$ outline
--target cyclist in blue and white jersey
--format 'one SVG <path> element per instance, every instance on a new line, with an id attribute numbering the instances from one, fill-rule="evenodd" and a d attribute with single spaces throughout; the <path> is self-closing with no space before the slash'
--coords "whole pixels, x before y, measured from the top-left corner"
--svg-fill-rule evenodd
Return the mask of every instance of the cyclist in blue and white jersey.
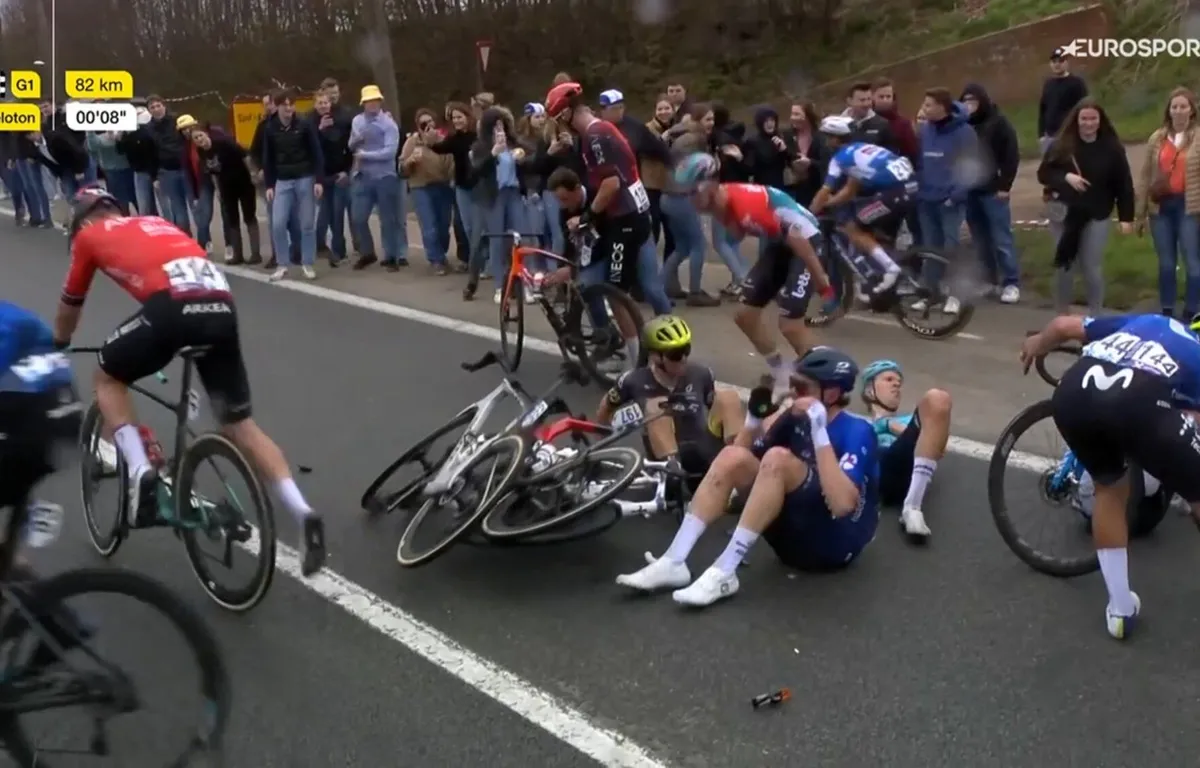
<path id="1" fill-rule="evenodd" d="M 872 291 L 876 294 L 884 293 L 894 286 L 900 274 L 900 268 L 877 241 L 873 233 L 877 228 L 893 240 L 915 200 L 917 184 L 913 167 L 908 159 L 877 145 L 848 141 L 854 129 L 852 117 L 838 115 L 825 117 L 818 128 L 834 150 L 823 185 L 813 200 L 809 210 L 818 215 L 827 208 L 836 210 L 842 230 L 855 248 L 872 259 L 882 272 L 882 278 Z"/>
<path id="2" fill-rule="evenodd" d="M 1064 374 L 1052 398 L 1053 418 L 1060 434 L 1095 484 L 1095 498 L 1092 516 L 1092 533 L 1108 594 L 1106 621 L 1108 633 L 1119 640 L 1129 636 L 1141 608 L 1140 598 L 1129 588 L 1126 511 L 1128 498 L 1127 463 L 1131 461 L 1187 502 L 1200 525 L 1200 434 L 1196 422 L 1200 405 L 1200 315 L 1193 318 L 1190 327 L 1170 317 L 1147 314 L 1089 318 L 1057 316 L 1039 333 L 1023 341 L 1021 359 L 1026 372 L 1037 357 L 1045 355 L 1067 340 L 1085 342 L 1081 358 Z"/>
<path id="3" fill-rule="evenodd" d="M 878 521 L 878 448 L 872 424 L 844 410 L 854 390 L 858 369 L 851 357 L 830 347 L 816 347 L 795 364 L 791 379 L 795 402 L 765 421 L 755 415 L 771 403 L 771 390 L 762 386 L 753 391 L 744 430 L 718 454 L 695 493 L 674 539 L 660 559 L 646 553 L 647 565 L 636 572 L 617 576 L 617 584 L 642 591 L 672 590 L 675 603 L 701 608 L 738 592 L 737 567 L 761 536 L 785 565 L 804 570 L 838 570 L 853 562 L 873 539 Z M 714 564 L 693 581 L 686 560 L 707 526 L 721 518 L 734 489 L 747 501 L 729 543 Z"/>

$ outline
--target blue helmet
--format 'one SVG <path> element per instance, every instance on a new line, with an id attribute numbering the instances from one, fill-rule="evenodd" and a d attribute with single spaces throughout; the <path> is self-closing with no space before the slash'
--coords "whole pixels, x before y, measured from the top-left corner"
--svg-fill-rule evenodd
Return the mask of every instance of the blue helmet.
<path id="1" fill-rule="evenodd" d="M 692 153 L 679 161 L 675 168 L 673 176 L 676 184 L 688 188 L 693 188 L 701 182 L 716 180 L 718 171 L 718 164 L 713 156 L 703 153 Z"/>
<path id="2" fill-rule="evenodd" d="M 835 387 L 846 393 L 853 392 L 858 376 L 858 366 L 850 356 L 834 348 L 826 346 L 819 346 L 813 348 L 795 363 L 794 372 L 817 382 L 822 388 Z"/>

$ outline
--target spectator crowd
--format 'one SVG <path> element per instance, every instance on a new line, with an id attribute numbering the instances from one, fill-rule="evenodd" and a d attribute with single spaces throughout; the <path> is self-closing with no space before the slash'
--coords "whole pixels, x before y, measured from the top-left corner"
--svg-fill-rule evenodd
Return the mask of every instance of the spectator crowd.
<path id="1" fill-rule="evenodd" d="M 53 228 L 52 202 L 99 178 L 129 209 L 170 219 L 211 251 L 213 212 L 220 211 L 228 264 L 263 265 L 277 281 L 296 266 L 306 279 L 316 279 L 316 259 L 362 271 L 375 265 L 394 273 L 409 267 L 408 211 L 415 214 L 423 256 L 433 274 L 466 273 L 463 299 L 472 300 L 485 273 L 494 280 L 495 300 L 508 269 L 506 243 L 481 238 L 484 231 L 515 230 L 534 236 L 544 248 L 562 254 L 566 244 L 560 189 L 584 169 L 576 137 L 555 124 L 537 99 L 510 110 L 485 91 L 464 102 L 416 109 L 403 124 L 374 84 L 361 88 L 356 104 L 345 104 L 338 81 L 324 80 L 309 115 L 296 113 L 297 93 L 277 89 L 264 97 L 264 116 L 246 149 L 221 127 L 176 113 L 158 96 L 147 97 L 136 132 L 75 134 L 47 102 L 40 133 L 0 135 L 0 175 L 21 226 Z M 1187 278 L 1182 304 L 1184 316 L 1200 310 L 1200 155 L 1192 151 L 1197 115 L 1196 98 L 1182 87 L 1169 95 L 1143 167 L 1133 172 L 1111 121 L 1061 49 L 1054 50 L 1037 117 L 1041 183 L 1058 267 L 1055 300 L 1061 310 L 1071 302 L 1074 275 L 1082 274 L 1089 310 L 1101 311 L 1104 301 L 1103 257 L 1115 208 L 1121 233 L 1150 232 L 1159 257 L 1161 311 L 1174 314 L 1180 309 L 1174 274 L 1181 254 Z M 807 206 L 822 186 L 831 152 L 817 129 L 821 118 L 813 102 L 796 99 L 781 113 L 771 106 L 756 107 L 749 125 L 734 119 L 724 104 L 694 99 L 681 79 L 668 79 L 650 114 L 633 114 L 616 87 L 596 94 L 599 115 L 617 126 L 634 151 L 650 198 L 654 241 L 661 246 L 666 294 L 695 308 L 737 298 L 750 267 L 735 232 L 701 217 L 686 192 L 672 185 L 671 166 L 683 154 L 705 151 L 719 159 L 720 180 L 776 186 Z M 917 173 L 918 200 L 905 225 L 916 243 L 949 253 L 974 254 L 987 287 L 1004 304 L 1020 302 L 1021 270 L 1014 242 L 1010 196 L 1020 161 L 1020 138 L 983 83 L 928 88 L 916 116 L 900 113 L 895 85 L 883 78 L 848 87 L 843 114 L 854 118 L 854 140 L 877 144 L 910 160 Z M 705 291 L 703 279 L 710 247 L 732 276 L 716 295 Z M 269 252 L 261 250 L 259 208 L 265 208 Z M 956 313 L 957 300 L 948 299 L 941 311 Z"/>

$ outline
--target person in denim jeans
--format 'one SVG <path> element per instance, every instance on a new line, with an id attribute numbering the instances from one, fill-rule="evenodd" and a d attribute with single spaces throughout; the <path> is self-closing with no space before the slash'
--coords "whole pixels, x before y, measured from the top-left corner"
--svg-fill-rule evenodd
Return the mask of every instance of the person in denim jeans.
<path id="1" fill-rule="evenodd" d="M 202 130 L 210 135 L 215 134 L 219 136 L 225 134 L 221 128 L 210 125 L 202 126 L 190 115 L 182 115 L 177 120 L 177 127 L 186 141 L 184 152 L 183 170 L 188 193 L 188 201 L 196 226 L 196 240 L 208 253 L 212 251 L 211 225 L 214 213 L 215 195 L 215 186 L 211 177 L 205 170 L 199 155 L 198 148 L 192 139 L 192 133 L 197 130 Z"/>
<path id="2" fill-rule="evenodd" d="M 272 237 L 276 254 L 288 253 L 289 224 L 294 219 L 298 219 L 302 272 L 306 279 L 315 279 L 316 238 L 315 233 L 316 205 L 324 190 L 316 177 L 325 167 L 316 124 L 296 116 L 294 93 L 288 91 L 276 95 L 277 119 L 268 123 L 264 133 L 262 166 L 266 185 L 268 203 L 272 206 Z M 281 263 L 270 276 L 274 282 L 287 276 L 288 267 Z"/>
<path id="3" fill-rule="evenodd" d="M 15 217 L 15 222 L 19 227 L 25 223 L 27 207 L 22 180 L 18 168 L 20 149 L 19 145 L 20 139 L 16 133 L 0 133 L 0 181 L 10 194 Z"/>
<path id="4" fill-rule="evenodd" d="M 389 271 L 395 272 L 402 266 L 407 266 L 407 238 L 403 221 L 400 217 L 402 203 L 401 184 L 396 163 L 400 142 L 399 126 L 393 118 L 383 110 L 383 96 L 378 86 L 368 84 L 361 91 L 362 113 L 355 116 L 352 123 L 349 147 L 354 157 L 351 194 L 351 223 L 359 239 L 360 256 L 353 268 L 362 269 L 376 262 L 374 241 L 369 226 L 369 219 L 373 208 L 377 208 L 384 257 L 382 264 Z"/>
<path id="5" fill-rule="evenodd" d="M 191 229 L 189 210 L 189 192 L 184 173 L 184 154 L 186 142 L 176 125 L 177 119 L 168 113 L 165 103 L 161 97 L 154 95 L 147 98 L 147 107 L 152 118 L 146 128 L 155 148 L 154 184 L 160 215 L 190 235 Z"/>
<path id="6" fill-rule="evenodd" d="M 88 132 L 86 136 L 86 147 L 104 173 L 107 190 L 128 210 L 132 210 L 136 203 L 136 193 L 133 173 L 128 160 L 117 148 L 118 134 L 112 132 L 98 133 Z"/>
<path id="7" fill-rule="evenodd" d="M 327 92 L 317 94 L 314 105 L 324 164 L 321 181 L 324 192 L 319 203 L 316 230 L 318 251 L 327 246 L 329 251 L 329 265 L 335 269 L 347 256 L 346 224 L 350 201 L 350 181 L 351 157 L 348 146 L 352 117 L 343 110 L 333 110 L 333 100 Z"/>
<path id="8" fill-rule="evenodd" d="M 1176 88 L 1169 96 L 1162 125 L 1148 138 L 1146 157 L 1136 180 L 1138 231 L 1143 232 L 1148 222 L 1158 260 L 1158 286 L 1163 315 L 1189 319 L 1200 310 L 1200 147 L 1197 143 L 1197 103 L 1194 95 L 1186 88 Z M 1177 285 L 1176 266 L 1182 254 L 1186 275 L 1183 314 L 1177 316 Z"/>
<path id="9" fill-rule="evenodd" d="M 1012 125 L 991 100 L 985 88 L 977 84 L 967 84 L 961 99 L 969 114 L 969 121 L 975 130 L 989 176 L 967 195 L 965 213 L 971 236 L 983 265 L 986 278 L 1004 304 L 1016 304 L 1020 298 L 1019 284 L 1020 276 L 1014 247 L 1009 196 L 1019 165 L 1020 159 L 1017 135 Z"/>
<path id="10" fill-rule="evenodd" d="M 471 172 L 470 150 L 477 138 L 470 107 L 460 102 L 451 102 L 446 105 L 447 134 L 427 148 L 440 155 L 447 155 L 453 158 L 454 225 L 459 264 L 455 266 L 458 271 L 467 271 L 471 262 L 471 253 L 480 246 L 477 242 L 479 232 L 476 209 L 472 194 L 475 180 Z"/>
<path id="11" fill-rule="evenodd" d="M 133 179 L 134 201 L 138 215 L 158 215 L 157 202 L 155 198 L 152 175 L 154 171 L 156 159 L 156 150 L 147 127 L 151 120 L 151 115 L 145 107 L 137 107 L 137 114 L 139 126 L 135 131 L 118 134 L 116 149 L 126 160 L 131 170 Z"/>
<path id="12" fill-rule="evenodd" d="M 454 197 L 450 183 L 453 173 L 453 160 L 450 156 L 433 152 L 430 148 L 438 143 L 441 138 L 437 130 L 435 112 L 421 107 L 416 113 L 416 131 L 408 136 L 403 145 L 400 156 L 401 171 L 405 174 L 420 228 L 426 258 L 435 274 L 441 276 L 447 274 L 447 258 L 450 246 Z"/>
<path id="13" fill-rule="evenodd" d="M 28 223 L 29 227 L 49 228 L 53 227 L 50 204 L 50 198 L 42 181 L 43 168 L 38 159 L 40 152 L 34 140 L 41 140 L 41 135 L 38 131 L 27 134 L 20 134 L 17 138 L 17 150 L 18 154 L 15 165 L 15 173 L 20 176 L 29 215 Z"/>
<path id="14" fill-rule="evenodd" d="M 970 126 L 966 106 L 955 101 L 944 87 L 927 90 L 922 108 L 926 119 L 919 132 L 922 161 L 917 171 L 918 184 L 917 207 L 923 246 L 941 251 L 947 258 L 953 258 L 960 244 L 960 231 L 966 215 L 965 204 L 972 185 L 977 181 L 966 167 L 978 161 L 978 143 L 975 132 Z M 943 314 L 952 315 L 959 313 L 960 303 L 958 297 L 948 296 L 942 307 Z M 927 279 L 937 282 L 944 276 L 932 269 Z M 921 301 L 913 305 L 925 309 Z"/>
<path id="15" fill-rule="evenodd" d="M 474 190 L 476 203 L 480 208 L 480 220 L 486 233 L 495 233 L 513 231 L 529 233 L 529 226 L 526 221 L 520 165 L 531 155 L 519 144 L 511 112 L 501 107 L 488 107 L 482 114 L 479 124 L 479 139 L 471 150 L 472 171 L 476 179 Z M 495 285 L 494 303 L 499 304 L 510 265 L 510 243 L 502 238 L 492 238 L 481 248 L 471 264 L 468 288 L 473 296 L 486 257 Z"/>

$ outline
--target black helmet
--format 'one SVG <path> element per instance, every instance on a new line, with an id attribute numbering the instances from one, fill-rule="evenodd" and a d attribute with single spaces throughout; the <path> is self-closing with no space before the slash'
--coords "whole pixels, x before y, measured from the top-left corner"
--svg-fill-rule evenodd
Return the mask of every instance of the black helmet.
<path id="1" fill-rule="evenodd" d="M 820 346 L 813 348 L 795 363 L 794 368 L 795 374 L 809 378 L 817 382 L 822 388 L 835 387 L 846 393 L 854 391 L 859 371 L 857 364 L 846 354 L 832 347 Z"/>
<path id="2" fill-rule="evenodd" d="M 77 234 L 86 218 L 104 206 L 110 207 L 119 213 L 124 214 L 125 210 L 120 201 L 102 187 L 95 185 L 89 185 L 81 188 L 75 195 L 69 233 L 72 238 Z"/>

